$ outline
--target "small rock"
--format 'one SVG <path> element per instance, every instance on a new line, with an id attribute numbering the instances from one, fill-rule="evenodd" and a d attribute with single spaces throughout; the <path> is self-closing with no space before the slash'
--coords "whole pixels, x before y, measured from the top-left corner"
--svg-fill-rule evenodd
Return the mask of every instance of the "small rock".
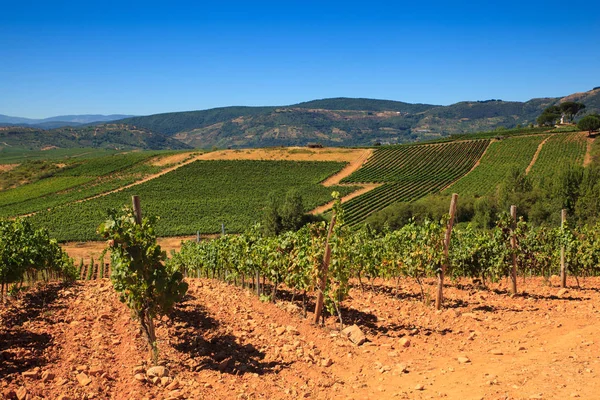
<path id="1" fill-rule="evenodd" d="M 177 380 L 173 380 L 166 388 L 168 390 L 174 390 L 179 388 L 179 382 Z"/>
<path id="2" fill-rule="evenodd" d="M 503 352 L 501 350 L 497 349 L 494 349 L 489 352 L 493 355 L 503 355 Z"/>
<path id="3" fill-rule="evenodd" d="M 576 392 L 573 392 L 570 394 L 570 397 L 576 398 L 581 396 Z"/>
<path id="4" fill-rule="evenodd" d="M 22 373 L 22 376 L 26 378 L 36 379 L 39 377 L 39 373 L 40 371 L 39 367 L 37 367 L 30 370 L 26 371 Z"/>
<path id="5" fill-rule="evenodd" d="M 564 289 L 560 289 L 557 293 L 557 296 L 560 297 L 561 297 L 569 293 L 569 292 L 566 288 L 562 288 Z"/>
<path id="6" fill-rule="evenodd" d="M 151 378 L 151 382 L 155 385 L 157 385 L 159 382 L 160 384 L 161 378 L 155 376 Z"/>
<path id="7" fill-rule="evenodd" d="M 27 397 L 27 389 L 23 386 L 16 391 L 16 396 L 18 400 L 25 400 Z"/>
<path id="8" fill-rule="evenodd" d="M 92 382 L 92 380 L 84 373 L 81 373 L 77 374 L 76 378 L 81 386 L 86 386 Z"/>
<path id="9" fill-rule="evenodd" d="M 181 399 L 184 397 L 182 392 L 179 390 L 174 390 L 169 392 L 168 397 L 170 399 Z"/>
<path id="10" fill-rule="evenodd" d="M 292 326 L 288 326 L 285 328 L 287 332 L 293 335 L 298 335 L 300 334 L 296 327 Z"/>
<path id="11" fill-rule="evenodd" d="M 48 382 L 54 380 L 55 376 L 54 374 L 48 371 L 44 371 L 41 376 L 43 382 Z"/>
<path id="12" fill-rule="evenodd" d="M 328 367 L 332 365 L 333 363 L 333 362 L 330 358 L 326 358 L 321 361 L 321 366 L 324 367 Z"/>
<path id="13" fill-rule="evenodd" d="M 144 367 L 140 365 L 141 366 L 138 366 L 134 367 L 133 372 L 135 374 L 140 373 L 144 373 Z"/>
<path id="14" fill-rule="evenodd" d="M 279 336 L 283 334 L 286 330 L 286 328 L 282 326 L 280 327 L 279 327 L 275 329 L 275 333 Z"/>
<path id="15" fill-rule="evenodd" d="M 69 396 L 65 395 L 59 395 L 57 398 L 57 400 L 71 400 L 71 398 Z"/>
<path id="16" fill-rule="evenodd" d="M 213 387 L 210 383 L 205 383 L 204 386 L 204 388 L 209 388 L 209 389 Z"/>
<path id="17" fill-rule="evenodd" d="M 457 361 L 462 364 L 469 363 L 472 361 L 467 357 L 465 356 L 459 356 L 458 358 L 457 356 Z"/>
<path id="18" fill-rule="evenodd" d="M 410 339 L 406 338 L 401 338 L 399 341 L 399 345 L 406 348 L 410 347 L 411 343 Z"/>
<path id="19" fill-rule="evenodd" d="M 163 366 L 154 366 L 150 368 L 149 368 L 146 373 L 149 377 L 159 377 L 159 378 L 167 375 L 167 369 Z"/>
<path id="20" fill-rule="evenodd" d="M 102 367 L 98 366 L 93 366 L 95 367 L 91 367 L 89 371 L 89 374 L 93 376 L 102 375 L 103 371 L 104 372 Z"/>
<path id="21" fill-rule="evenodd" d="M 139 381 L 142 382 L 146 381 L 146 377 L 145 375 L 141 373 L 136 373 L 138 374 L 135 374 L 134 378 Z"/>
<path id="22" fill-rule="evenodd" d="M 341 334 L 346 337 L 352 342 L 358 346 L 362 345 L 366 341 L 366 337 L 364 334 L 356 324 L 353 325 L 348 327 L 341 331 Z"/>
<path id="23" fill-rule="evenodd" d="M 160 379 L 160 385 L 164 387 L 168 385 L 170 381 L 169 377 L 163 377 L 161 378 Z"/>
<path id="24" fill-rule="evenodd" d="M 415 386 L 415 390 L 419 390 L 420 391 L 424 390 L 424 386 L 422 384 L 418 384 Z"/>

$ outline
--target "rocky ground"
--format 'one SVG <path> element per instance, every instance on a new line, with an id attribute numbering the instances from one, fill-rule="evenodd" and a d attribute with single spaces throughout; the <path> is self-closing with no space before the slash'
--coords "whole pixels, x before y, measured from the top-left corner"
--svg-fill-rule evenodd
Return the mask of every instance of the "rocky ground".
<path id="1" fill-rule="evenodd" d="M 598 347 L 600 279 L 588 278 L 579 289 L 572 286 L 566 291 L 535 277 L 519 285 L 525 293 L 511 298 L 506 292 L 506 281 L 485 290 L 466 281 L 448 284 L 446 307 L 441 313 L 421 301 L 419 287 L 411 282 L 379 282 L 362 290 L 353 287 L 343 309 L 346 327 L 356 324 L 368 341 L 358 346 L 340 333 L 337 320 L 329 317 L 324 328 L 312 326 L 303 316 L 300 298 L 291 302 L 292 293 L 282 292 L 278 304 L 264 303 L 248 290 L 211 280 L 191 279 L 189 294 L 168 318 L 160 319 L 157 330 L 161 363 L 153 369 L 146 361 L 148 354 L 139 330 L 107 279 L 66 285 L 52 284 L 29 290 L 0 307 L 0 394 L 7 399 L 280 399 L 314 398 L 323 399 L 537 399 L 598 398 L 600 352 Z M 428 282 L 425 289 L 433 294 L 433 282 Z"/>

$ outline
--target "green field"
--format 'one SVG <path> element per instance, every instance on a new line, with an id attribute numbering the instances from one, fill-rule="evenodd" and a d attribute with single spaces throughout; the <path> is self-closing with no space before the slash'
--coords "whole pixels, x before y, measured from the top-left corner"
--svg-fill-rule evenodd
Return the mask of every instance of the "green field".
<path id="1" fill-rule="evenodd" d="M 571 166 L 582 166 L 586 151 L 587 145 L 586 138 L 578 133 L 560 133 L 552 135 L 541 149 L 539 156 L 532 168 L 529 175 L 536 180 L 550 179 L 555 176 L 560 172 Z"/>
<path id="2" fill-rule="evenodd" d="M 460 195 L 480 195 L 487 194 L 493 191 L 497 186 L 506 176 L 512 168 L 517 168 L 522 171 L 526 169 L 530 163 L 539 145 L 548 135 L 535 135 L 509 138 L 491 143 L 489 147 L 476 168 L 447 189 L 446 193 L 457 193 Z"/>
<path id="3" fill-rule="evenodd" d="M 150 152 L 133 153 L 112 155 L 78 161 L 72 161 L 50 177 L 41 179 L 32 183 L 22 185 L 12 189 L 0 191 L 0 217 L 7 217 L 32 213 L 94 196 L 135 182 L 146 175 L 160 172 L 163 168 L 150 165 L 146 161 L 162 153 Z"/>
<path id="4" fill-rule="evenodd" d="M 341 182 L 348 183 L 385 183 L 381 186 L 343 204 L 347 215 L 346 220 L 351 226 L 362 221 L 370 214 L 386 207 L 396 202 L 416 200 L 428 194 L 437 192 L 447 186 L 470 170 L 479 159 L 489 144 L 489 140 L 478 140 L 439 144 L 419 145 L 393 146 L 378 148 L 364 166 Z"/>
<path id="5" fill-rule="evenodd" d="M 135 194 L 141 197 L 144 213 L 160 216 L 157 228 L 158 235 L 165 236 L 220 232 L 222 222 L 228 232 L 240 232 L 259 220 L 266 200 L 271 192 L 283 197 L 287 191 L 294 188 L 303 196 L 306 211 L 331 200 L 331 191 L 337 190 L 343 194 L 351 193 L 355 187 L 324 187 L 318 183 L 343 168 L 346 163 L 332 162 L 254 161 L 195 161 L 170 173 L 131 188 L 81 203 L 73 204 L 38 213 L 31 218 L 35 225 L 48 227 L 52 235 L 60 240 L 89 240 L 100 239 L 95 230 L 106 216 L 106 210 L 131 204 L 131 196 Z"/>

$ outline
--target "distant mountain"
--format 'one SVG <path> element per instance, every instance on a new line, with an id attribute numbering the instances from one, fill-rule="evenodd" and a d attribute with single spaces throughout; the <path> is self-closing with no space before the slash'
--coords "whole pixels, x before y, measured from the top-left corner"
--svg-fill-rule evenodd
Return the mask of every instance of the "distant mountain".
<path id="1" fill-rule="evenodd" d="M 30 127 L 0 127 L 0 152 L 4 149 L 35 150 L 42 150 L 52 148 L 68 148 L 85 147 L 115 149 L 139 149 L 148 150 L 171 149 L 186 149 L 191 147 L 179 141 L 161 134 L 150 132 L 141 128 L 133 128 L 120 124 L 105 124 L 96 126 L 76 127 L 66 127 L 49 130 L 43 130 Z"/>
<path id="2" fill-rule="evenodd" d="M 292 105 L 255 107 L 234 106 L 195 111 L 177 112 L 124 118 L 110 123 L 92 121 L 100 118 L 113 119 L 121 116 L 84 115 L 59 116 L 36 121 L 37 134 L 20 135 L 24 146 L 39 147 L 42 142 L 50 145 L 52 140 L 65 141 L 55 146 L 78 146 L 82 143 L 94 147 L 169 148 L 193 147 L 204 148 L 234 148 L 303 145 L 314 142 L 329 146 L 347 146 L 402 143 L 439 138 L 451 135 L 493 130 L 534 124 L 545 107 L 565 101 L 580 101 L 586 105 L 585 113 L 600 112 L 600 87 L 590 91 L 557 98 L 537 98 L 524 102 L 506 101 L 495 99 L 480 101 L 465 101 L 446 106 L 426 104 L 412 104 L 398 101 L 358 98 L 335 98 L 315 100 Z M 23 118 L 0 116 L 0 123 L 24 125 Z M 99 136 L 89 136 L 93 125 L 98 128 Z M 63 124 L 71 124 L 67 129 Z"/>
<path id="3" fill-rule="evenodd" d="M 103 122 L 107 122 L 132 117 L 131 115 L 124 115 L 120 114 L 106 115 L 91 114 L 81 115 L 68 115 L 58 116 L 41 119 L 34 119 L 8 116 L 0 114 L 0 125 L 8 125 L 33 126 L 44 129 L 50 129 L 65 126 L 76 126 L 84 124 Z"/>

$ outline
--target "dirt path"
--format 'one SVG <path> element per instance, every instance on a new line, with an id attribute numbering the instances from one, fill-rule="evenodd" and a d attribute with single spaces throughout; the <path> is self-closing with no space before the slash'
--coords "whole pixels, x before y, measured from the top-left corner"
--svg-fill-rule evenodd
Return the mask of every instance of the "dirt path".
<path id="1" fill-rule="evenodd" d="M 402 278 L 399 286 L 393 282 L 379 280 L 362 291 L 356 285 L 350 289 L 350 297 L 341 304 L 346 326 L 356 324 L 369 341 L 358 347 L 339 334 L 337 318 L 329 317 L 324 328 L 312 326 L 303 316 L 301 299 L 282 289 L 277 304 L 262 302 L 248 290 L 209 279 L 188 279 L 189 291 L 183 302 L 167 317 L 156 321 L 161 364 L 167 368 L 168 380 L 156 384 L 136 378 L 136 373 L 147 371 L 147 349 L 137 326 L 107 279 L 77 283 L 72 286 L 52 285 L 34 290 L 0 308 L 0 355 L 0 397 L 15 400 L 17 391 L 26 392 L 30 398 L 113 399 L 295 399 L 302 398 L 325 399 L 539 399 L 596 398 L 600 387 L 599 328 L 600 278 L 587 278 L 580 289 L 569 279 L 570 289 L 561 292 L 557 276 L 548 284 L 538 277 L 519 282 L 520 295 L 512 297 L 507 294 L 508 282 L 501 282 L 483 290 L 464 280 L 445 287 L 445 308 L 439 312 L 419 300 L 420 287 L 411 280 Z M 424 283 L 425 291 L 433 293 L 436 283 L 432 278 Z"/>
<path id="2" fill-rule="evenodd" d="M 537 160 L 542 149 L 544 145 L 553 135 L 550 135 L 544 139 L 538 146 L 528 166 L 525 171 L 525 174 L 528 175 Z"/>
<path id="3" fill-rule="evenodd" d="M 359 153 L 357 158 L 353 159 L 350 163 L 339 172 L 331 176 L 321 183 L 322 185 L 327 187 L 330 186 L 339 185 L 341 181 L 345 178 L 349 176 L 363 166 L 371 155 L 373 154 L 373 149 L 366 149 Z"/>
<path id="4" fill-rule="evenodd" d="M 384 184 L 382 183 L 375 183 L 371 184 L 364 184 L 356 185 L 361 187 L 361 188 L 341 198 L 341 202 L 344 203 L 352 199 L 368 192 Z M 309 212 L 309 213 L 314 215 L 321 214 L 326 212 L 333 207 L 334 201 L 331 201 L 314 209 Z"/>
<path id="5" fill-rule="evenodd" d="M 476 162 L 472 168 L 465 174 L 459 177 L 448 185 L 440 190 L 439 193 L 441 193 L 449 188 L 461 179 L 465 177 L 469 174 L 479 166 L 482 158 L 484 157 L 491 145 L 493 143 L 497 141 L 496 139 L 490 139 L 490 141 L 488 145 L 480 157 Z"/>
<path id="6" fill-rule="evenodd" d="M 587 137 L 586 139 L 587 146 L 586 149 L 586 153 L 584 159 L 583 166 L 586 167 L 590 165 L 592 161 L 592 149 L 595 138 Z M 587 132 L 586 135 L 587 136 Z"/>

